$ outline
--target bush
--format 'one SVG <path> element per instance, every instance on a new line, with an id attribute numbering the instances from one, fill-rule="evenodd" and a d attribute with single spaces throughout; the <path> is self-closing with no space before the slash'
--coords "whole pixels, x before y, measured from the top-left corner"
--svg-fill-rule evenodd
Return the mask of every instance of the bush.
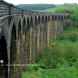
<path id="1" fill-rule="evenodd" d="M 41 54 L 37 59 L 37 63 L 41 64 L 44 68 L 56 68 L 62 66 L 69 66 L 76 65 L 77 68 L 78 60 L 78 29 L 76 28 L 71 27 L 71 28 L 68 29 L 63 32 L 65 33 L 62 33 L 59 37 L 58 36 L 56 40 L 50 40 L 49 47 L 43 50 L 45 51 L 42 52 L 42 56 Z"/>
<path id="2" fill-rule="evenodd" d="M 23 72 L 22 74 L 22 78 L 78 78 L 78 69 L 73 66 L 74 67 L 69 67 L 65 68 L 63 67 L 55 69 L 51 69 L 43 70 L 45 69 L 40 69 L 36 71 L 33 71 L 29 72 L 31 71 Z"/>
<path id="3" fill-rule="evenodd" d="M 61 54 L 59 53 L 57 53 L 57 50 L 56 52 L 57 48 L 56 50 L 52 51 L 54 49 L 47 49 L 49 48 L 45 49 L 45 50 L 42 55 L 38 61 L 39 65 L 40 63 L 42 67 L 43 66 L 46 68 L 56 68 L 56 66 L 59 60 L 61 62 L 60 58 L 61 60 Z"/>
<path id="4" fill-rule="evenodd" d="M 68 40 L 73 42 L 78 41 L 78 32 L 74 31 L 76 32 L 73 31 L 71 32 L 65 32 L 65 33 L 60 35 L 57 39 L 58 40 Z"/>
<path id="5" fill-rule="evenodd" d="M 50 44 L 50 48 L 46 48 L 44 51 L 43 53 L 42 51 L 42 56 L 41 54 L 39 58 L 38 56 L 37 63 L 38 63 L 42 65 L 46 68 L 56 68 L 63 65 L 63 66 L 67 66 L 65 65 L 70 66 L 71 66 L 78 61 L 78 47 L 77 49 L 78 45 L 78 42 L 73 42 L 75 43 L 71 42 L 62 40 L 63 41 L 56 41 L 54 46 Z"/>
<path id="6" fill-rule="evenodd" d="M 33 71 L 34 70 L 35 71 L 39 69 L 40 68 L 40 64 L 28 64 L 26 68 L 27 71 Z"/>

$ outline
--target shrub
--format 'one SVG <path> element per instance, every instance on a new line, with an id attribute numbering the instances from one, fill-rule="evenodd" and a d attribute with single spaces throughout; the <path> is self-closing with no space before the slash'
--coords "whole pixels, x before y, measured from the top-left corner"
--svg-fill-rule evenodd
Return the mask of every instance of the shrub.
<path id="1" fill-rule="evenodd" d="M 55 69 L 51 69 L 43 70 L 45 69 L 40 69 L 36 71 L 33 71 L 29 72 L 31 71 L 23 72 L 22 74 L 22 78 L 78 78 L 78 69 L 73 66 L 74 67 L 69 67 L 65 68 L 63 67 Z"/>
<path id="2" fill-rule="evenodd" d="M 42 53 L 42 54 L 37 60 L 38 63 L 42 65 L 46 68 L 58 68 L 56 67 L 64 65 L 65 66 L 66 65 L 71 66 L 78 61 L 78 50 L 77 45 L 78 47 L 78 42 L 72 43 L 74 42 L 64 41 L 59 41 L 61 42 L 57 41 L 56 40 L 54 47 L 52 45 L 52 48 L 50 44 L 50 48 L 46 48 Z"/>
<path id="3" fill-rule="evenodd" d="M 40 68 L 40 64 L 28 64 L 26 68 L 27 71 L 33 71 L 34 70 L 35 71 L 39 69 Z"/>
<path id="4" fill-rule="evenodd" d="M 58 40 L 68 40 L 73 42 L 78 41 L 78 32 L 71 31 L 73 32 L 65 32 L 65 33 L 60 35 L 57 39 Z"/>

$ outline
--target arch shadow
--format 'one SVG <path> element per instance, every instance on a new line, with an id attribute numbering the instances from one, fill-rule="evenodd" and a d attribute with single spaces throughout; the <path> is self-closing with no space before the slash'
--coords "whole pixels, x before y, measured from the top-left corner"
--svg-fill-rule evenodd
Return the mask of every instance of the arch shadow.
<path id="1" fill-rule="evenodd" d="M 16 28 L 14 24 L 13 25 L 11 33 L 11 37 L 10 50 L 10 78 L 13 78 L 14 77 L 14 73 L 15 69 L 14 68 L 14 64 L 16 64 L 16 57 L 17 53 L 16 42 Z"/>
<path id="2" fill-rule="evenodd" d="M 1 36 L 0 41 L 0 78 L 8 78 L 8 58 L 7 49 L 7 45 L 6 40 L 4 36 Z"/>

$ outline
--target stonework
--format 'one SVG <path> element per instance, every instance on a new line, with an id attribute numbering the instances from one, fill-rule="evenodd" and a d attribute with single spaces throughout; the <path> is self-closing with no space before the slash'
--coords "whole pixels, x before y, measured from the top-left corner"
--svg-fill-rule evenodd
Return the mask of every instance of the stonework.
<path id="1" fill-rule="evenodd" d="M 27 64 L 31 63 L 35 63 L 35 60 L 36 58 L 44 48 L 48 46 L 50 38 L 56 38 L 56 37 L 58 34 L 63 32 L 63 25 L 65 17 L 66 17 L 65 14 L 57 14 L 34 12 L 27 12 L 19 9 L 14 6 L 15 5 L 9 4 L 7 3 L 2 0 L 0 0 L 0 37 L 0 41 L 2 40 L 1 45 L 0 43 L 1 48 L 3 43 L 4 44 L 6 51 L 1 50 L 0 53 L 3 52 L 4 52 L 5 57 L 2 57 L 0 60 L 3 60 L 4 61 L 3 65 L 7 66 L 4 68 L 8 70 L 2 75 L 8 74 L 8 77 L 6 78 L 19 78 L 22 76 L 20 76 L 21 74 L 20 73 L 25 69 Z M 3 37 L 4 39 L 3 41 L 1 38 Z M 1 76 L 0 78 L 5 78 Z M 5 44 L 6 42 L 6 46 Z M 6 73 L 7 72 L 9 73 Z"/>

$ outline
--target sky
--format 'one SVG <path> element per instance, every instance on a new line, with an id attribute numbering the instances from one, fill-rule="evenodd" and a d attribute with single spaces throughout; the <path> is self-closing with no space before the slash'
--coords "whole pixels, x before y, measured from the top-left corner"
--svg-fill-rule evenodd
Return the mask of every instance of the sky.
<path id="1" fill-rule="evenodd" d="M 21 4 L 58 4 L 71 3 L 78 3 L 78 0 L 3 0 L 8 2 L 16 5 Z"/>

